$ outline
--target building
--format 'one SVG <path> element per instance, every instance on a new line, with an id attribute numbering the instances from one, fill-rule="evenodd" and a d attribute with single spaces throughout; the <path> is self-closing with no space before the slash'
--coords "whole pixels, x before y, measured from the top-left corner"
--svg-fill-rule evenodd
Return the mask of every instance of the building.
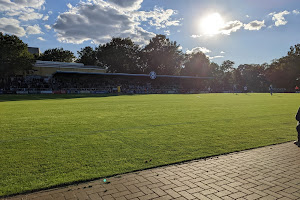
<path id="1" fill-rule="evenodd" d="M 85 66 L 84 64 L 80 63 L 69 63 L 63 62 L 45 61 L 37 60 L 33 67 L 33 70 L 32 75 L 44 77 L 49 77 L 53 75 L 54 73 L 59 72 L 76 72 L 95 73 L 106 73 L 106 69 L 98 66 Z"/>
<path id="2" fill-rule="evenodd" d="M 32 54 L 35 54 L 40 55 L 40 49 L 36 47 L 28 47 L 28 52 Z"/>
<path id="3" fill-rule="evenodd" d="M 98 66 L 87 66 L 81 63 L 73 63 L 75 62 L 69 63 L 63 62 L 49 61 L 45 61 L 37 60 L 33 67 L 33 69 L 31 73 L 26 75 L 32 76 L 49 77 L 50 77 L 55 73 L 59 71 L 64 72 L 76 72 L 95 73 L 106 73 L 106 69 Z M 28 52 L 32 54 L 39 55 L 40 55 L 40 49 L 36 47 L 28 47 Z"/>

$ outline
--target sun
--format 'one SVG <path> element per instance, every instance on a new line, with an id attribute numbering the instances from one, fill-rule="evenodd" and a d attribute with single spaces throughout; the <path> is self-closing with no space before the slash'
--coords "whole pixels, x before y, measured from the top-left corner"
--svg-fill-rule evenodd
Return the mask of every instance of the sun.
<path id="1" fill-rule="evenodd" d="M 214 13 L 205 17 L 201 22 L 201 32 L 205 34 L 206 35 L 211 35 L 211 36 L 215 35 L 219 33 L 221 28 L 224 26 L 224 22 L 223 19 L 219 13 Z"/>

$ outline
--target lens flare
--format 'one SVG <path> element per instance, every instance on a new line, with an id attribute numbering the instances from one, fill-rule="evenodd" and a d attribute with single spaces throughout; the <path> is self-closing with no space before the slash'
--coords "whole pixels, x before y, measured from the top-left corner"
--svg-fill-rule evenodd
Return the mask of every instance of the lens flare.
<path id="1" fill-rule="evenodd" d="M 224 27 L 224 21 L 220 14 L 218 13 L 214 13 L 205 17 L 201 22 L 201 32 L 206 35 L 210 35 L 212 36 L 220 33 L 221 28 Z"/>

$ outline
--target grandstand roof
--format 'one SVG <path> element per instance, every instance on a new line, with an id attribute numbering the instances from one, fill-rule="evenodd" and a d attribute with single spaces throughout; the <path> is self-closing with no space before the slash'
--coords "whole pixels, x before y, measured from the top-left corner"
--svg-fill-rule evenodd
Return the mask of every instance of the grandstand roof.
<path id="1" fill-rule="evenodd" d="M 137 74 L 119 73 L 98 73 L 80 72 L 73 72 L 58 71 L 52 75 L 59 74 L 74 74 L 91 75 L 103 75 L 120 76 L 126 76 L 143 77 L 149 77 L 149 74 Z M 182 76 L 164 75 L 156 75 L 156 77 L 160 77 L 175 78 L 179 78 L 196 79 L 213 79 L 213 77 L 206 77 L 188 76 Z"/>
<path id="2" fill-rule="evenodd" d="M 86 66 L 82 63 L 78 63 L 72 62 L 73 63 L 63 62 L 49 61 L 45 61 L 37 60 L 35 64 L 34 65 L 34 66 L 39 67 L 51 67 L 58 68 L 56 67 L 65 68 L 86 68 L 84 69 L 91 68 L 99 68 L 104 69 L 98 66 Z"/>

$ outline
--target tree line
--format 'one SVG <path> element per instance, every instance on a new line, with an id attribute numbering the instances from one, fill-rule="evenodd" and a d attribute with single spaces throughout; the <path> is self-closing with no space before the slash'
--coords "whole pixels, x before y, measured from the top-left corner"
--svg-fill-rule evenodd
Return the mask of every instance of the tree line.
<path id="1" fill-rule="evenodd" d="M 48 61 L 71 62 L 75 61 L 87 65 L 97 66 L 106 68 L 107 72 L 116 73 L 148 73 L 154 70 L 157 74 L 170 75 L 177 75 L 207 77 L 215 77 L 210 81 L 205 83 L 207 88 L 209 87 L 216 91 L 232 90 L 234 86 L 238 90 L 243 90 L 244 86 L 247 86 L 249 91 L 260 92 L 266 92 L 271 84 L 276 88 L 285 88 L 287 92 L 292 92 L 297 85 L 300 86 L 300 44 L 292 45 L 286 56 L 273 60 L 271 64 L 266 63 L 262 64 L 244 64 L 240 65 L 236 68 L 233 67 L 235 63 L 229 60 L 224 61 L 221 65 L 210 61 L 208 57 L 202 52 L 196 52 L 189 54 L 183 53 L 176 41 L 171 41 L 164 35 L 157 35 L 150 40 L 148 45 L 142 47 L 136 44 L 129 38 L 112 38 L 111 41 L 94 48 L 87 46 L 78 51 L 78 58 L 76 58 L 73 52 L 59 48 L 49 49 L 40 55 L 33 56 L 28 53 L 26 45 L 16 36 L 4 35 L 0 32 L 0 68 L 1 76 L 9 76 L 21 69 L 28 70 L 36 59 Z"/>

